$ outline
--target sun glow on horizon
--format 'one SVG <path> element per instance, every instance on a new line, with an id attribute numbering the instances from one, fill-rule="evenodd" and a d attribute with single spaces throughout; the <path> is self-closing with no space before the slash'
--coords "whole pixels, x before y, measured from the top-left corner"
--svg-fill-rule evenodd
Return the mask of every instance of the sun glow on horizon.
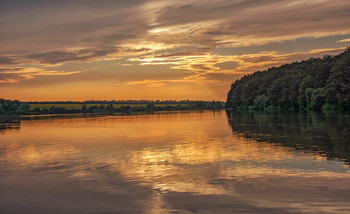
<path id="1" fill-rule="evenodd" d="M 86 0 L 84 8 L 77 2 L 67 5 L 50 2 L 28 5 L 6 1 L 0 3 L 2 37 L 0 55 L 0 98 L 24 100 L 60 100 L 113 99 L 185 99 L 224 100 L 232 82 L 246 74 L 291 62 L 326 55 L 334 55 L 343 51 L 350 43 L 349 15 L 341 12 L 350 8 L 350 2 L 346 0 L 333 1 L 329 0 L 311 1 L 262 1 L 254 3 L 227 0 L 213 1 L 192 0 L 188 1 L 167 1 L 157 2 L 152 0 L 145 2 L 108 2 L 98 5 Z"/>

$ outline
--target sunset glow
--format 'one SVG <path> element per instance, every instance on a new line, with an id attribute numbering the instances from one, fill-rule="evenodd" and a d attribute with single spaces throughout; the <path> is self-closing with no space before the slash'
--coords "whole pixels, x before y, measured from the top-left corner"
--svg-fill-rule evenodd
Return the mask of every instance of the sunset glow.
<path id="1" fill-rule="evenodd" d="M 174 1 L 140 0 L 96 1 L 92 0 L 60 1 L 37 0 L 33 1 L 13 1 L 5 0 L 0 2 L 0 98 L 28 101 L 81 101 L 95 99 L 102 100 L 147 99 L 151 100 L 162 99 L 224 100 L 231 83 L 246 74 L 298 60 L 337 54 L 345 50 L 350 44 L 350 0 L 312 0 L 308 1 L 290 0 L 263 0 L 259 1 L 247 0 L 182 0 Z"/>

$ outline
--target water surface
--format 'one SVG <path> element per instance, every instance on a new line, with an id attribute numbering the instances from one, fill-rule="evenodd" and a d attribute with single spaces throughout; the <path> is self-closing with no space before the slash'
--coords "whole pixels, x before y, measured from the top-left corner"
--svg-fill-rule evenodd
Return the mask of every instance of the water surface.
<path id="1" fill-rule="evenodd" d="M 165 112 L 148 115 L 91 117 L 82 115 L 70 116 L 29 118 L 12 123 L 0 124 L 0 213 L 252 213 L 350 213 L 349 127 L 350 121 L 348 115 L 306 115 L 228 114 L 224 111 L 192 111 L 190 112 Z"/>

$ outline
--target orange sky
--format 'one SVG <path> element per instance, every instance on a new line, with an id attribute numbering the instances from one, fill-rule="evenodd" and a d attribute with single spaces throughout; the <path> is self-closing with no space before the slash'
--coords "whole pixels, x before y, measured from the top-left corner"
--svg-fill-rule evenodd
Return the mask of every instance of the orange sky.
<path id="1" fill-rule="evenodd" d="M 312 0 L 308 1 L 290 0 L 180 0 L 176 1 L 164 0 L 120 0 L 116 1 L 106 0 L 46 1 L 48 0 L 18 1 L 5 0 L 0 2 L 0 98 L 17 99 L 24 101 L 78 100 L 163 99 L 225 100 L 231 83 L 245 74 L 290 62 L 309 58 L 340 53 L 350 44 L 350 0 Z"/>

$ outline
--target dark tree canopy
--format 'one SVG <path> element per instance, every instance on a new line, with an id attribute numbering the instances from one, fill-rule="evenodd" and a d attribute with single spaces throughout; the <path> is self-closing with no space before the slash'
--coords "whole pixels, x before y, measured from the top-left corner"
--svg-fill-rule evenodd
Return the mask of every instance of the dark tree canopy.
<path id="1" fill-rule="evenodd" d="M 30 107 L 28 104 L 22 104 L 17 100 L 10 100 L 0 99 L 0 115 L 9 115 L 18 114 L 22 114 L 29 111 Z"/>
<path id="2" fill-rule="evenodd" d="M 299 62 L 295 62 L 277 67 L 270 68 L 264 71 L 259 71 L 249 75 L 246 75 L 232 84 L 227 96 L 226 107 L 236 109 L 247 109 L 268 110 L 272 109 L 289 110 L 296 110 L 311 109 L 316 110 L 323 109 L 346 110 L 350 110 L 350 47 L 341 54 L 334 56 L 325 56 L 322 58 L 313 58 Z"/>

